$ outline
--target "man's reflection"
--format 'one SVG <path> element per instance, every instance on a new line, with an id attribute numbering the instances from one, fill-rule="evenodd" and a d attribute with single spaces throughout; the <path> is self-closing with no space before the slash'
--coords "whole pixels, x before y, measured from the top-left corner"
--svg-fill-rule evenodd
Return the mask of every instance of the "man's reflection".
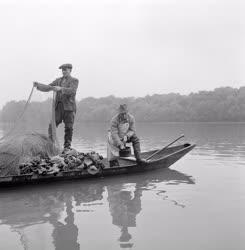
<path id="1" fill-rule="evenodd" d="M 54 226 L 53 234 L 52 232 L 54 247 L 55 245 L 55 249 L 59 250 L 63 250 L 70 249 L 79 250 L 80 248 L 78 241 L 77 243 L 78 233 L 78 229 L 76 225 L 74 223 L 74 217 L 73 206 L 71 197 L 65 201 L 66 210 L 66 214 L 65 223 L 60 222 L 54 218 L 54 221 L 52 217 L 50 219 L 51 224 Z"/>
<path id="2" fill-rule="evenodd" d="M 160 172 L 161 174 L 157 171 L 153 173 L 141 175 L 128 176 L 126 181 L 124 177 L 123 179 L 118 179 L 115 184 L 111 184 L 107 186 L 109 207 L 112 218 L 112 223 L 120 228 L 121 232 L 119 239 L 120 247 L 123 248 L 133 248 L 132 237 L 129 231 L 129 228 L 136 227 L 136 217 L 141 211 L 141 199 L 143 190 L 147 190 L 150 187 L 154 186 L 154 183 L 165 182 L 170 182 L 177 184 L 181 183 L 194 184 L 194 182 L 191 177 L 174 170 L 167 169 L 164 171 Z M 125 186 L 125 182 L 127 183 L 131 183 L 130 186 Z M 176 201 L 174 205 L 179 205 Z"/>
<path id="3" fill-rule="evenodd" d="M 69 250 L 67 249 L 75 250 L 79 250 L 80 246 L 78 242 L 78 227 L 74 222 L 73 199 L 73 197 L 77 207 L 84 203 L 88 203 L 103 199 L 102 195 L 104 190 L 100 184 L 96 184 L 92 183 L 92 185 L 88 185 L 80 186 L 79 191 L 78 189 L 74 190 L 76 192 L 68 193 L 64 193 L 64 199 L 66 210 L 66 214 L 65 223 L 59 222 L 55 216 L 53 220 L 51 215 L 50 221 L 54 227 L 53 234 L 53 241 L 56 250 Z"/>
<path id="4" fill-rule="evenodd" d="M 110 185 L 107 187 L 108 193 L 108 197 L 109 207 L 112 218 L 112 223 L 117 226 L 121 229 L 121 235 L 119 239 L 121 247 L 128 246 L 126 247 L 130 247 L 134 244 L 127 244 L 132 237 L 127 229 L 130 227 L 136 227 L 136 216 L 140 213 L 141 209 L 141 202 L 142 190 L 136 186 L 135 191 L 131 191 L 123 190 L 125 185 L 121 184 L 116 184 L 114 185 Z"/>

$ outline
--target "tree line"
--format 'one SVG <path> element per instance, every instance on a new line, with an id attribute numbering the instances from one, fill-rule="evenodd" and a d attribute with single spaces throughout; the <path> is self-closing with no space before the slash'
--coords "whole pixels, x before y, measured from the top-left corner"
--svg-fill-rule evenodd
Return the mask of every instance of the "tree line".
<path id="1" fill-rule="evenodd" d="M 245 87 L 237 88 L 223 87 L 210 91 L 201 91 L 197 93 L 192 93 L 188 95 L 183 95 L 174 93 L 166 94 L 158 94 L 142 97 L 134 97 L 120 98 L 112 96 L 98 98 L 88 97 L 77 102 L 77 107 L 76 122 L 108 122 L 116 112 L 118 106 L 122 103 L 128 104 L 129 110 L 135 117 L 137 121 L 148 122 L 207 122 L 230 121 L 240 122 L 245 120 Z M 49 99 L 43 102 L 31 102 L 23 118 L 24 122 L 43 124 L 50 120 L 51 112 L 52 100 Z M 14 122 L 24 108 L 25 101 L 11 101 L 6 103 L 0 112 L 0 121 L 5 122 Z"/>

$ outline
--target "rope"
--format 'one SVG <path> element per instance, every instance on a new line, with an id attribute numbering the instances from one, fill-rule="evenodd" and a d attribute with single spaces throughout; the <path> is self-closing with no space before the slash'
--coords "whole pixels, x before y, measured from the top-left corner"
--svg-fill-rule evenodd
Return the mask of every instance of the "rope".
<path id="1" fill-rule="evenodd" d="M 21 113 L 15 121 L 13 126 L 4 136 L 0 138 L 0 142 L 13 133 L 13 132 L 16 128 L 18 124 L 23 117 L 23 116 L 27 109 L 30 103 L 34 90 L 35 87 L 33 86 L 30 93 L 28 98 L 23 109 Z M 55 106 L 56 92 L 53 93 L 52 109 L 51 126 L 52 127 L 51 131 L 53 140 L 53 142 L 59 150 L 61 149 L 60 146 L 57 136 L 56 130 L 55 113 Z"/>
<path id="2" fill-rule="evenodd" d="M 26 102 L 23 110 L 19 116 L 14 122 L 14 124 L 12 128 L 2 137 L 1 136 L 0 141 L 4 140 L 7 137 L 16 129 L 16 127 L 21 119 L 22 119 L 24 114 L 27 109 L 27 107 L 28 107 L 31 100 L 31 98 L 33 94 L 34 90 L 34 86 L 33 86 L 30 93 L 28 98 Z"/>

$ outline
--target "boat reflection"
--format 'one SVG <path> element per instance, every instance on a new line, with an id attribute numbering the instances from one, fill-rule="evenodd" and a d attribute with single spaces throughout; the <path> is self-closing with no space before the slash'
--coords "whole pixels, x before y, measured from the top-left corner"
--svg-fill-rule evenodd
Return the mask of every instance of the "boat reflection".
<path id="1" fill-rule="evenodd" d="M 39 187 L 35 186 L 24 187 L 19 190 L 15 188 L 12 188 L 0 193 L 0 225 L 7 225 L 11 226 L 12 231 L 19 234 L 24 249 L 34 249 L 30 246 L 34 245 L 26 234 L 24 229 L 34 225 L 49 223 L 53 226 L 52 241 L 55 249 L 60 250 L 75 249 L 73 250 L 80 249 L 78 241 L 78 232 L 79 230 L 74 220 L 74 208 L 79 206 L 84 203 L 94 202 L 92 201 L 102 200 L 104 189 L 104 185 L 99 183 L 85 183 L 85 185 L 80 185 L 82 184 L 77 182 L 73 184 L 69 183 L 59 184 L 51 184 L 47 186 L 41 185 Z M 61 221 L 63 213 L 65 218 Z"/>
<path id="2" fill-rule="evenodd" d="M 173 183 L 177 184 L 182 183 L 191 184 L 195 184 L 194 180 L 190 176 L 174 170 L 166 169 L 159 171 L 155 171 L 151 173 L 94 180 L 83 182 L 76 181 L 72 183 L 53 184 L 49 185 L 32 186 L 28 186 L 24 188 L 13 188 L 0 191 L 0 225 L 6 225 L 10 226 L 12 231 L 18 232 L 24 249 L 33 249 L 33 245 L 32 238 L 26 234 L 26 229 L 33 225 L 46 224 L 52 225 L 52 234 L 46 236 L 53 245 L 52 249 L 63 250 L 71 249 L 72 250 L 80 249 L 79 232 L 81 225 L 76 219 L 76 213 L 87 212 L 91 212 L 91 210 L 84 210 L 80 208 L 93 208 L 92 212 L 96 212 L 98 205 L 103 205 L 108 202 L 109 208 L 109 212 L 112 218 L 112 224 L 120 228 L 121 232 L 118 239 L 121 248 L 131 248 L 133 245 L 133 237 L 129 229 L 137 226 L 136 219 L 137 215 L 142 211 L 142 201 L 143 192 L 147 190 L 154 190 L 158 183 Z M 159 195 L 159 191 L 156 187 L 155 194 Z M 85 227 L 91 225 L 82 225 Z M 96 227 L 94 230 L 96 235 Z M 107 200 L 105 197 L 107 193 Z"/>

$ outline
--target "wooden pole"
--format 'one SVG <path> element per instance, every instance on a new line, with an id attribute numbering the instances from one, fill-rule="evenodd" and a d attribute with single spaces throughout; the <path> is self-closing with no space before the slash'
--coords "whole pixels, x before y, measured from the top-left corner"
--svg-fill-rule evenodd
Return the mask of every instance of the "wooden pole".
<path id="1" fill-rule="evenodd" d="M 184 134 L 183 134 L 176 139 L 161 149 L 153 153 L 153 154 L 146 158 L 147 161 L 151 159 L 153 157 L 161 152 L 162 152 L 171 145 L 175 143 L 177 141 L 184 137 Z"/>

